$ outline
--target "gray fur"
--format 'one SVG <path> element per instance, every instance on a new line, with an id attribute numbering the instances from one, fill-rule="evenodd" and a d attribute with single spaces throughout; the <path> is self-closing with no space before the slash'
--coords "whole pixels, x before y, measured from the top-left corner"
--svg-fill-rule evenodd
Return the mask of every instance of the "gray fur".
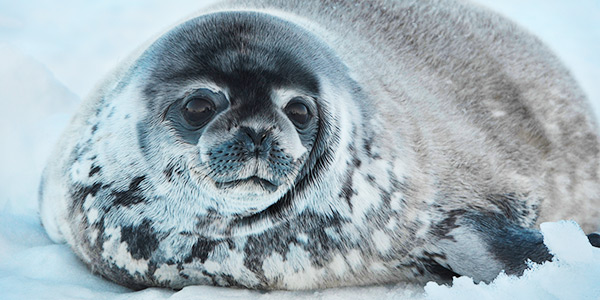
<path id="1" fill-rule="evenodd" d="M 178 288 L 194 283 L 267 289 L 302 289 L 398 282 L 450 281 L 452 276 L 467 275 L 478 281 L 489 281 L 502 271 L 520 275 L 529 259 L 540 262 L 551 258 L 536 227 L 540 222 L 574 218 L 589 233 L 600 224 L 600 196 L 597 129 L 584 95 L 559 61 L 538 40 L 494 13 L 464 2 L 427 0 L 411 1 L 299 1 L 253 0 L 225 3 L 204 12 L 152 41 L 119 67 L 84 104 L 61 139 L 45 171 L 40 190 L 40 205 L 43 224 L 53 240 L 66 242 L 93 271 L 121 284 L 136 288 L 155 286 Z M 218 97 L 218 115 L 200 130 L 189 131 L 179 115 L 183 99 L 199 91 Z M 296 96 L 315 114 L 307 129 L 297 130 L 281 109 Z"/>

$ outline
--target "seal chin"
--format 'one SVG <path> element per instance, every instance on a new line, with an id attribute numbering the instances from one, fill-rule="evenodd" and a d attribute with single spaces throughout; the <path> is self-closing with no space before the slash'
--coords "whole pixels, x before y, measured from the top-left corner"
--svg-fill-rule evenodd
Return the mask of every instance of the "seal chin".
<path id="1" fill-rule="evenodd" d="M 231 181 L 221 182 L 215 182 L 215 186 L 219 189 L 224 189 L 222 190 L 231 189 L 235 189 L 246 190 L 250 192 L 254 192 L 258 191 L 261 192 L 272 193 L 276 192 L 280 185 L 275 183 L 275 182 L 264 179 L 257 176 L 250 176 L 250 177 Z"/>
<path id="2" fill-rule="evenodd" d="M 219 183 L 219 185 L 230 185 L 230 187 L 223 187 L 221 196 L 213 198 L 216 204 L 215 208 L 217 213 L 224 216 L 244 217 L 260 213 L 272 205 L 278 202 L 285 192 L 283 185 L 277 186 L 263 179 L 249 178 L 237 182 Z"/>

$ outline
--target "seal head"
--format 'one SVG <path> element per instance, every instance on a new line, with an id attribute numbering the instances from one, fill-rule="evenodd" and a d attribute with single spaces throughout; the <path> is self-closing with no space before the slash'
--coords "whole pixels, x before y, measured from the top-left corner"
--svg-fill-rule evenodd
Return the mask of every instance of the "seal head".
<path id="1" fill-rule="evenodd" d="M 189 154 L 176 160 L 161 153 L 144 152 L 150 162 L 164 161 L 162 173 L 169 177 L 180 176 L 174 170 L 183 168 L 190 171 L 176 180 L 187 182 L 186 189 L 193 189 L 205 203 L 206 209 L 222 215 L 250 215 L 274 205 L 302 179 L 301 172 L 305 173 L 315 165 L 306 162 L 321 151 L 313 151 L 319 132 L 321 104 L 318 74 L 313 71 L 315 65 L 329 58 L 307 55 L 312 49 L 298 50 L 291 46 L 290 40 L 304 44 L 309 42 L 305 36 L 267 34 L 268 39 L 255 39 L 257 32 L 290 32 L 282 27 L 291 25 L 272 19 L 259 21 L 262 16 L 243 14 L 233 14 L 227 18 L 217 15 L 209 16 L 187 22 L 153 45 L 140 60 L 147 69 L 141 70 L 140 80 L 148 116 L 139 122 L 138 138 L 143 149 L 163 149 L 165 140 L 155 140 L 155 136 L 170 135 L 175 153 Z M 161 53 L 161 59 L 156 62 L 155 53 Z M 144 121 L 154 119 L 158 123 Z"/>
<path id="2" fill-rule="evenodd" d="M 331 122 L 331 117 L 322 115 L 331 108 L 321 92 L 320 78 L 325 74 L 340 74 L 341 64 L 307 33 L 280 19 L 255 13 L 220 13 L 188 21 L 157 41 L 140 58 L 129 85 L 137 85 L 140 91 L 139 100 L 122 99 L 129 102 L 137 102 L 136 138 L 145 160 L 152 163 L 146 173 L 163 174 L 167 182 L 177 182 L 180 190 L 190 193 L 203 205 L 203 209 L 224 216 L 249 216 L 277 204 L 286 194 L 299 192 L 297 188 L 324 153 L 330 128 L 322 123 Z"/>

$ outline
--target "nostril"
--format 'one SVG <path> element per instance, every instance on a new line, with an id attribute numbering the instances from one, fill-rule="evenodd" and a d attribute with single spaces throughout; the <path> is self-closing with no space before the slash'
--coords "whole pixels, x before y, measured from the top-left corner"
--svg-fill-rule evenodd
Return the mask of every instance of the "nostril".
<path id="1" fill-rule="evenodd" d="M 269 136 L 269 131 L 265 130 L 258 132 L 255 130 L 251 128 L 247 127 L 244 127 L 240 128 L 240 131 L 248 137 L 252 143 L 257 146 L 261 146 Z"/>
<path id="2" fill-rule="evenodd" d="M 239 137 L 243 142 L 245 148 L 248 152 L 253 154 L 258 157 L 265 157 L 270 151 L 272 142 L 273 142 L 270 136 L 271 131 L 264 129 L 258 131 L 250 127 L 240 127 L 239 132 Z"/>
<path id="3" fill-rule="evenodd" d="M 254 145 L 259 145 L 260 143 L 260 137 L 258 133 L 253 129 L 248 127 L 244 127 L 239 130 L 244 134 L 245 134 Z"/>

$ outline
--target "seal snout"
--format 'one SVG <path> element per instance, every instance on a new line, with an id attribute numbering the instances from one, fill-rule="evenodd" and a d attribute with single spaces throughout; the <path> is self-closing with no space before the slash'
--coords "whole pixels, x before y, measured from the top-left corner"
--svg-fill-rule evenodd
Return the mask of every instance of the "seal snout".
<path id="1" fill-rule="evenodd" d="M 260 158 L 265 159 L 269 154 L 272 146 L 273 138 L 270 130 L 261 130 L 257 131 L 252 128 L 248 127 L 241 127 L 239 130 L 240 139 L 242 140 L 247 152 L 249 156 L 253 156 L 256 158 Z"/>
<path id="2" fill-rule="evenodd" d="M 216 187 L 220 189 L 226 189 L 241 188 L 245 190 L 260 190 L 268 192 L 275 192 L 286 180 L 294 170 L 293 158 L 284 152 L 271 129 L 255 128 L 248 126 L 242 126 L 226 142 L 212 147 L 208 154 L 210 160 L 211 176 L 215 182 Z"/>

